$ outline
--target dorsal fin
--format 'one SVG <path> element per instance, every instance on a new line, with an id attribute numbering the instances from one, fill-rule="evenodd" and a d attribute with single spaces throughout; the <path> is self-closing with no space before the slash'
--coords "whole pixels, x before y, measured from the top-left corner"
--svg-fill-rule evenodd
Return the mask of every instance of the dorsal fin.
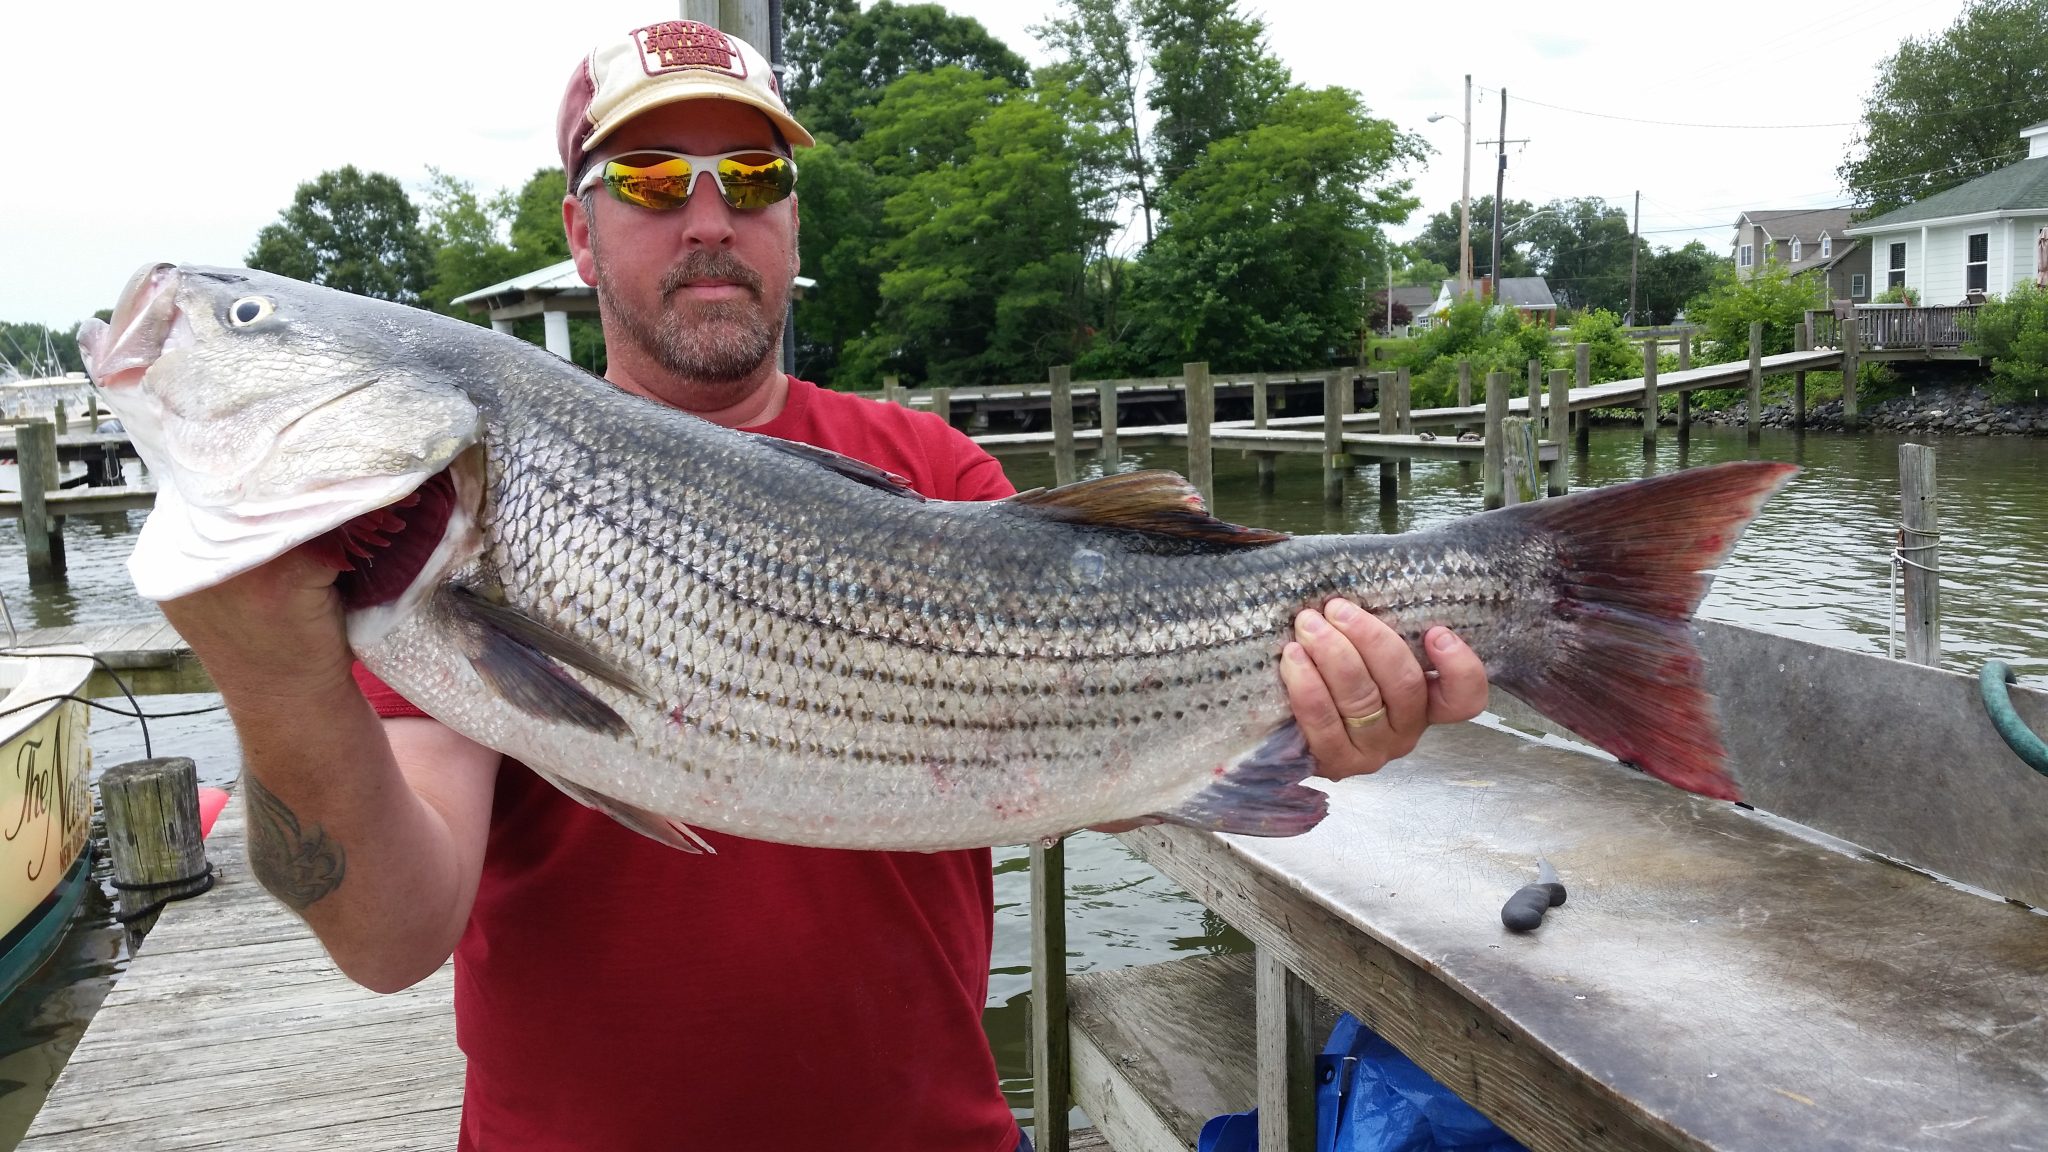
<path id="1" fill-rule="evenodd" d="M 768 436 L 760 436 L 756 441 L 769 447 L 828 469 L 854 481 L 887 493 L 919 501 L 927 499 L 911 487 L 911 480 L 843 454 L 827 449 Z"/>
<path id="2" fill-rule="evenodd" d="M 1261 547 L 1289 539 L 1286 533 L 1237 525 L 1209 516 L 1198 490 L 1177 474 L 1164 470 L 1145 470 L 1094 479 L 1051 489 L 1036 489 L 1018 494 L 1001 503 L 1023 511 L 1077 525 L 1134 533 L 1183 548 L 1209 550 Z"/>

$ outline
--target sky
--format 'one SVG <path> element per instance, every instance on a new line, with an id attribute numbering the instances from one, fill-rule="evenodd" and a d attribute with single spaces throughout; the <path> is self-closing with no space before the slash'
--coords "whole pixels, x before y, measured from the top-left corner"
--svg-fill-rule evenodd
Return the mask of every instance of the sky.
<path id="1" fill-rule="evenodd" d="M 0 319 L 67 327 L 111 302 L 130 274 L 145 262 L 237 265 L 301 183 L 345 163 L 390 174 L 417 192 L 432 166 L 487 190 L 519 186 L 539 167 L 555 164 L 554 113 L 569 72 L 593 43 L 676 13 L 676 4 L 595 0 L 563 3 L 358 0 L 346 5 L 104 3 L 24 5 L 0 18 L 0 101 L 14 124 L 0 162 Z M 1570 7 L 1476 0 L 1451 5 L 1363 3 L 1358 0 L 1246 0 L 1240 9 L 1264 18 L 1269 48 L 1303 85 L 1352 87 L 1375 113 L 1424 138 L 1435 151 L 1408 174 L 1424 207 L 1392 234 L 1403 239 L 1460 196 L 1463 76 L 1474 78 L 1473 139 L 1495 139 L 1505 90 L 1509 145 L 1507 198 L 1534 201 L 1596 195 L 1626 208 L 1642 192 L 1641 228 L 1652 244 L 1675 247 L 1694 237 L 1723 252 L 1739 211 L 1846 204 L 1836 173 L 1880 64 L 1903 39 L 1940 32 L 1961 12 L 1963 0 L 1829 0 L 1790 7 L 1759 0 L 1693 5 L 1597 3 Z M 1056 0 L 943 0 L 1037 63 L 1045 56 L 1029 28 L 1055 14 Z M 1493 156 L 1474 145 L 1473 197 L 1492 191 Z"/>

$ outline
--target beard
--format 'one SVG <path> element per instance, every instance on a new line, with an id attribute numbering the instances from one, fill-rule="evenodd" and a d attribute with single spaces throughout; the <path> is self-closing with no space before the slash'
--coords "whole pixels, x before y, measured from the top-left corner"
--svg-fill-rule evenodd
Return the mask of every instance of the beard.
<path id="1" fill-rule="evenodd" d="M 593 234 L 593 253 L 599 268 L 597 291 L 603 308 L 639 348 L 700 396 L 691 405 L 706 411 L 727 406 L 744 398 L 754 376 L 779 348 L 784 324 L 787 293 L 767 291 L 761 275 L 729 251 L 693 251 L 665 273 L 659 285 L 659 308 L 649 312 L 613 290 Z M 674 296 L 689 282 L 706 279 L 723 280 L 744 287 L 747 298 L 677 304 Z"/>

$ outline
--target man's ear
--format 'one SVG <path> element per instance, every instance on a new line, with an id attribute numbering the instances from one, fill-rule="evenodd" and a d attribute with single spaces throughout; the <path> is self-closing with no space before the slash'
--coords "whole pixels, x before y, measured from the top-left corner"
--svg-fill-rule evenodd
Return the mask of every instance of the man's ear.
<path id="1" fill-rule="evenodd" d="M 597 283 L 597 270 L 594 253 L 592 224 L 582 199 L 573 195 L 564 196 L 562 207 L 563 224 L 568 245 L 580 277 L 586 283 L 594 287 Z"/>

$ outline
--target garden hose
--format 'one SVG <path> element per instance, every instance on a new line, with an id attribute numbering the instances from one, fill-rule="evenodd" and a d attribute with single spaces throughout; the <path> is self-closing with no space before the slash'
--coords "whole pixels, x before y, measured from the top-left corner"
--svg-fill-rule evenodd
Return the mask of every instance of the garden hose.
<path id="1" fill-rule="evenodd" d="M 2048 775 L 2048 742 L 2033 732 L 2017 714 L 2006 686 L 2017 682 L 2015 675 L 2006 663 L 1994 660 L 1986 663 L 1980 674 L 1980 692 L 1987 712 L 1994 727 L 2012 750 L 2027 764 L 2044 775 Z"/>

